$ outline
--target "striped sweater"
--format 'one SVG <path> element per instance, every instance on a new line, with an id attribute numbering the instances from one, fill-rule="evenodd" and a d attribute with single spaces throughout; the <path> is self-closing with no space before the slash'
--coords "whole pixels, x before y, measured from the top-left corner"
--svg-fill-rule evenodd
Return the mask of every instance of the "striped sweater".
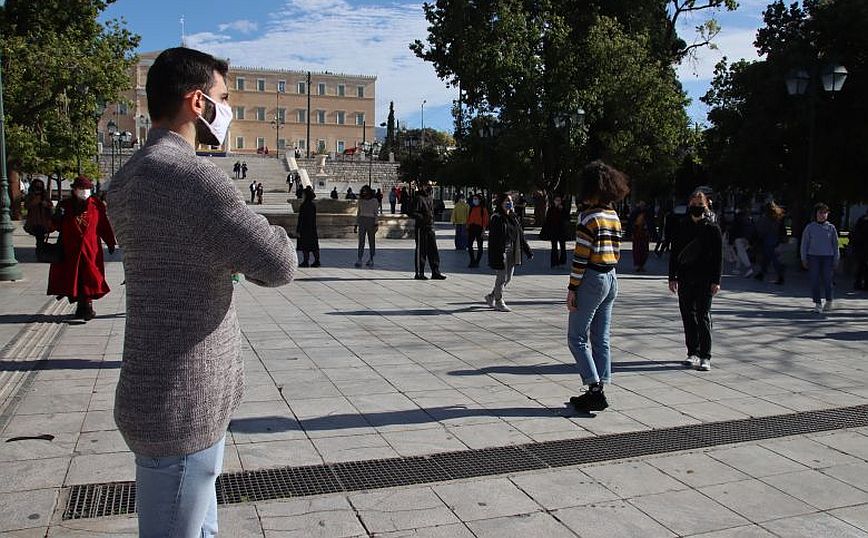
<path id="1" fill-rule="evenodd" d="M 620 220 L 616 212 L 610 208 L 604 207 L 590 207 L 580 212 L 576 232 L 576 243 L 570 278 L 569 289 L 576 290 L 581 284 L 585 271 L 589 268 L 602 272 L 607 272 L 613 269 L 617 264 L 620 256 L 621 226 Z"/>

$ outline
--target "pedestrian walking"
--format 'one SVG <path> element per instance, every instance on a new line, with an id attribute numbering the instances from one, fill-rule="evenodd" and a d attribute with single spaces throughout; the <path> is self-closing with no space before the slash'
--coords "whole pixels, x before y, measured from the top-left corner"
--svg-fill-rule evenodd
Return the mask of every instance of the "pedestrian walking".
<path id="1" fill-rule="evenodd" d="M 713 297 L 719 292 L 722 269 L 723 246 L 720 227 L 709 219 L 707 197 L 704 192 L 698 190 L 690 195 L 687 217 L 683 220 L 672 249 L 669 266 L 669 290 L 677 294 L 684 329 L 687 355 L 683 365 L 703 371 L 709 371 L 712 354 L 712 320 L 710 311 Z"/>
<path id="2" fill-rule="evenodd" d="M 106 281 L 103 252 L 100 240 L 106 243 L 110 254 L 114 252 L 116 244 L 115 236 L 106 214 L 105 204 L 92 194 L 93 182 L 85 176 L 78 176 L 72 184 L 72 196 L 61 201 L 55 213 L 53 227 L 58 230 L 63 253 L 62 260 L 53 262 L 50 268 L 47 294 L 55 296 L 59 299 L 66 297 L 69 302 L 77 305 L 73 318 L 88 321 L 96 317 L 92 302 L 109 293 L 110 289 Z"/>
<path id="3" fill-rule="evenodd" d="M 454 243 L 455 249 L 460 251 L 467 249 L 467 218 L 471 207 L 466 203 L 464 195 L 459 193 L 455 202 L 451 215 L 450 220 L 454 227 L 455 233 Z"/>
<path id="4" fill-rule="evenodd" d="M 320 267 L 320 252 L 318 240 L 317 223 L 317 213 L 314 201 L 315 193 L 311 185 L 304 188 L 304 195 L 303 200 L 299 208 L 296 232 L 298 240 L 298 249 L 302 251 L 303 255 L 303 259 L 298 267 Z M 309 262 L 309 258 L 312 253 L 315 261 L 311 264 Z"/>
<path id="5" fill-rule="evenodd" d="M 562 194 L 555 194 L 545 216 L 545 220 L 541 232 L 541 239 L 550 241 L 551 247 L 550 266 L 553 268 L 561 266 L 566 264 L 566 242 L 570 235 L 570 211 L 564 206 Z"/>
<path id="6" fill-rule="evenodd" d="M 396 212 L 396 207 L 398 199 L 397 191 L 396 187 L 392 187 L 389 193 L 388 198 L 390 206 L 390 211 L 393 216 Z"/>
<path id="7" fill-rule="evenodd" d="M 250 197 L 250 204 L 254 204 L 255 202 L 256 193 L 257 187 L 257 183 L 254 179 L 249 185 Z"/>
<path id="8" fill-rule="evenodd" d="M 857 220 L 851 233 L 850 242 L 850 249 L 857 265 L 854 286 L 854 290 L 868 291 L 868 210 L 864 215 Z"/>
<path id="9" fill-rule="evenodd" d="M 814 214 L 815 220 L 807 225 L 802 235 L 800 250 L 800 258 L 803 266 L 809 273 L 814 310 L 818 313 L 831 311 L 833 306 L 833 273 L 840 259 L 837 228 L 828 220 L 829 208 L 825 203 L 817 203 L 814 208 Z M 825 297 L 825 304 L 821 303 L 821 297 Z"/>
<path id="10" fill-rule="evenodd" d="M 736 256 L 736 272 L 743 271 L 742 276 L 749 277 L 753 275 L 753 269 L 750 257 L 749 250 L 756 233 L 754 225 L 749 211 L 742 209 L 737 209 L 734 220 L 728 231 L 728 238 L 734 248 Z"/>
<path id="11" fill-rule="evenodd" d="M 288 191 L 288 193 L 292 193 L 293 185 L 295 181 L 295 176 L 293 171 L 291 171 L 287 174 L 286 179 L 286 180 Z"/>
<path id="12" fill-rule="evenodd" d="M 241 167 L 242 175 L 242 179 L 246 179 L 247 176 L 248 166 L 246 162 L 247 161 L 243 162 L 242 163 Z"/>
<path id="13" fill-rule="evenodd" d="M 652 220 L 648 210 L 644 201 L 639 201 L 635 210 L 631 216 L 630 223 L 632 246 L 632 254 L 634 269 L 635 272 L 644 272 L 649 253 L 650 242 L 652 233 Z"/>
<path id="14" fill-rule="evenodd" d="M 236 161 L 233 166 L 234 177 L 235 179 L 239 179 L 240 178 L 241 170 L 241 165 L 240 161 Z"/>
<path id="15" fill-rule="evenodd" d="M 432 272 L 431 278 L 437 280 L 445 280 L 446 276 L 441 273 L 439 269 L 440 261 L 434 228 L 433 189 L 428 182 L 424 182 L 420 190 L 416 194 L 412 209 L 412 216 L 415 221 L 415 239 L 416 243 L 415 254 L 415 280 L 427 280 L 425 273 L 426 261 Z"/>
<path id="16" fill-rule="evenodd" d="M 108 188 L 108 213 L 123 247 L 126 288 L 126 319 L 125 340 L 114 409 L 115 422 L 136 460 L 136 501 L 139 537 L 212 537 L 217 535 L 217 501 L 215 483 L 221 472 L 226 433 L 231 417 L 243 398 L 243 369 L 241 335 L 233 297 L 232 274 L 243 273 L 251 284 L 273 287 L 291 282 L 298 259 L 285 231 L 249 209 L 227 174 L 209 160 L 196 156 L 197 145 L 220 145 L 225 139 L 232 117 L 226 82 L 228 63 L 187 47 L 163 50 L 150 67 L 146 84 L 148 110 L 153 121 L 145 147 L 133 155 L 114 177 Z"/>
<path id="17" fill-rule="evenodd" d="M 569 348 L 577 364 L 583 385 L 587 386 L 586 392 L 570 398 L 570 402 L 579 412 L 600 411 L 609 407 L 603 386 L 611 381 L 610 329 L 613 306 L 618 293 L 618 282 L 615 268 L 619 259 L 622 233 L 620 219 L 613 206 L 629 193 L 628 179 L 623 173 L 600 161 L 595 161 L 583 168 L 580 175 L 580 188 L 579 199 L 582 204 L 577 218 L 576 241 L 566 300 L 566 304 L 569 314 L 567 339 Z"/>
<path id="18" fill-rule="evenodd" d="M 521 265 L 523 253 L 529 260 L 533 258 L 533 254 L 525 238 L 521 221 L 515 210 L 512 197 L 507 194 L 499 194 L 496 200 L 495 211 L 491 218 L 489 226 L 489 265 L 496 273 L 494 287 L 491 293 L 484 297 L 486 304 L 498 311 L 505 312 L 512 311 L 503 299 L 503 288 L 510 283 L 514 273 L 515 267 Z"/>
<path id="19" fill-rule="evenodd" d="M 755 276 L 755 280 L 764 280 L 769 264 L 773 266 L 777 275 L 776 284 L 780 285 L 784 284 L 785 267 L 780 260 L 777 247 L 786 240 L 787 234 L 783 220 L 784 216 L 784 210 L 772 201 L 765 205 L 763 214 L 756 224 L 757 236 L 762 251 L 760 270 Z"/>
<path id="20" fill-rule="evenodd" d="M 360 191 L 360 198 L 357 210 L 358 244 L 358 257 L 354 267 L 361 268 L 365 247 L 365 240 L 367 240 L 369 251 L 369 257 L 366 264 L 368 268 L 374 266 L 374 257 L 376 253 L 376 246 L 375 242 L 378 225 L 379 201 L 377 199 L 370 186 L 364 185 Z"/>
<path id="21" fill-rule="evenodd" d="M 378 204 L 378 214 L 382 214 L 383 193 L 382 192 L 380 188 L 377 188 L 374 197 L 377 200 Z"/>
<path id="22" fill-rule="evenodd" d="M 257 205 L 262 205 L 263 201 L 264 189 L 262 182 L 258 182 L 256 186 L 255 192 L 256 194 L 256 201 Z"/>
<path id="23" fill-rule="evenodd" d="M 53 230 L 52 213 L 53 206 L 50 198 L 50 194 L 46 189 L 44 181 L 38 178 L 32 180 L 31 184 L 25 197 L 25 206 L 27 209 L 27 214 L 24 226 L 24 231 L 36 238 L 36 249 L 38 258 L 43 251 L 46 239 Z"/>
<path id="24" fill-rule="evenodd" d="M 488 210 L 482 203 L 483 197 L 477 193 L 472 196 L 467 221 L 468 243 L 468 250 L 470 258 L 469 268 L 478 268 L 483 254 L 483 238 L 485 230 L 489 228 L 489 214 Z M 476 246 L 476 251 L 474 248 L 474 243 Z"/>
<path id="25" fill-rule="evenodd" d="M 655 247 L 655 254 L 659 257 L 671 250 L 671 246 L 679 228 L 681 219 L 675 212 L 674 208 L 670 207 L 665 213 L 663 218 L 662 233 L 662 237 Z"/>

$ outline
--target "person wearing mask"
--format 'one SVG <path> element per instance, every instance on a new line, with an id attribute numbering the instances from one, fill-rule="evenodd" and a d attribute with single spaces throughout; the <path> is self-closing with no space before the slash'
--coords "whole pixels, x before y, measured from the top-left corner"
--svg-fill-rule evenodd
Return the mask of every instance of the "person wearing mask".
<path id="1" fill-rule="evenodd" d="M 434 229 L 433 188 L 426 180 L 416 195 L 412 210 L 412 216 L 415 220 L 415 238 L 416 242 L 415 255 L 415 280 L 427 280 L 425 273 L 426 261 L 432 272 L 431 278 L 437 280 L 445 280 L 446 276 L 441 273 L 439 269 L 440 260 L 436 242 L 436 237 Z"/>
<path id="2" fill-rule="evenodd" d="M 379 202 L 376 198 L 370 186 L 364 185 L 360 191 L 360 198 L 357 210 L 358 244 L 358 258 L 355 264 L 356 269 L 361 267 L 364 253 L 366 236 L 370 252 L 366 266 L 373 267 L 376 250 L 375 240 L 378 223 Z"/>
<path id="3" fill-rule="evenodd" d="M 126 287 L 125 340 L 113 416 L 136 461 L 135 490 L 139 537 L 214 537 L 217 533 L 217 501 L 215 483 L 221 472 L 226 434 L 230 419 L 243 398 L 244 382 L 241 334 L 234 299 L 233 274 L 243 274 L 248 285 L 275 287 L 290 283 L 298 263 L 292 243 L 282 227 L 269 225 L 265 217 L 251 211 L 227 174 L 209 159 L 196 156 L 196 146 L 223 144 L 233 117 L 227 85 L 228 63 L 201 52 L 181 46 L 161 51 L 148 70 L 146 85 L 147 108 L 153 121 L 146 144 L 121 167 L 107 188 L 108 214 L 124 249 Z"/>
<path id="4" fill-rule="evenodd" d="M 298 250 L 302 251 L 303 259 L 298 267 L 320 267 L 320 252 L 318 240 L 317 223 L 317 215 L 316 206 L 314 202 L 315 192 L 311 186 L 307 186 L 304 190 L 303 200 L 299 208 L 296 231 L 296 235 L 298 239 Z M 309 262 L 309 258 L 312 253 L 315 259 L 311 265 Z"/>
<path id="5" fill-rule="evenodd" d="M 467 219 L 468 247 L 470 262 L 468 267 L 473 268 L 478 268 L 483 254 L 483 236 L 485 231 L 489 226 L 489 214 L 488 210 L 482 203 L 483 198 L 477 193 L 472 196 Z M 474 250 L 474 242 L 477 246 Z"/>
<path id="6" fill-rule="evenodd" d="M 542 237 L 549 240 L 551 244 L 551 253 L 550 264 L 552 268 L 558 267 L 566 264 L 566 242 L 570 235 L 570 215 L 569 210 L 564 206 L 562 194 L 555 194 L 546 214 L 545 219 L 541 233 Z"/>
<path id="7" fill-rule="evenodd" d="M 63 253 L 62 260 L 53 262 L 50 268 L 47 294 L 61 299 L 65 297 L 72 303 L 77 305 L 73 319 L 91 320 L 96 315 L 91 303 L 109 293 L 110 289 L 106 281 L 102 246 L 100 240 L 105 242 L 111 255 L 114 251 L 116 244 L 114 233 L 106 215 L 106 207 L 97 197 L 92 196 L 93 184 L 89 178 L 79 175 L 72 184 L 72 196 L 60 202 L 55 213 L 53 227 L 59 231 Z"/>
<path id="8" fill-rule="evenodd" d="M 53 205 L 50 199 L 50 193 L 46 190 L 44 180 L 37 178 L 32 181 L 25 199 L 25 206 L 27 209 L 27 215 L 24 226 L 24 230 L 29 234 L 34 236 L 36 240 L 36 244 L 37 256 L 43 249 L 48 235 L 53 231 L 52 214 Z"/>
<path id="9" fill-rule="evenodd" d="M 669 266 L 669 288 L 672 293 L 677 293 L 684 330 L 687 353 L 684 365 L 703 371 L 709 371 L 712 354 L 712 321 L 710 311 L 713 297 L 719 292 L 723 260 L 723 245 L 720 227 L 708 218 L 707 195 L 698 189 L 689 197 L 688 214 L 683 221 L 672 247 Z"/>
<path id="10" fill-rule="evenodd" d="M 338 191 L 336 187 L 334 187 L 332 191 L 330 193 L 330 198 L 334 200 L 335 200 L 339 199 L 339 195 Z"/>
<path id="11" fill-rule="evenodd" d="M 577 219 L 576 241 L 566 300 L 566 305 L 569 312 L 567 341 L 569 348 L 577 365 L 582 383 L 588 388 L 584 393 L 570 398 L 570 402 L 578 412 L 602 411 L 608 407 L 603 385 L 611 382 L 610 329 L 613 306 L 618 293 L 618 282 L 615 268 L 619 259 L 622 233 L 620 219 L 613 205 L 623 199 L 629 191 L 628 179 L 625 174 L 598 160 L 584 167 L 579 176 L 581 204 Z"/>
<path id="12" fill-rule="evenodd" d="M 396 187 L 392 187 L 389 193 L 388 198 L 390 206 L 390 212 L 393 216 L 396 212 L 396 207 L 398 199 L 398 195 Z"/>
<path id="13" fill-rule="evenodd" d="M 780 285 L 784 284 L 784 278 L 785 268 L 778 255 L 777 248 L 786 239 L 787 233 L 783 220 L 784 216 L 784 210 L 772 201 L 765 205 L 764 212 L 758 221 L 756 226 L 757 238 L 760 244 L 762 254 L 759 272 L 755 276 L 755 280 L 764 280 L 769 264 L 773 266 L 777 274 L 776 284 Z"/>
<path id="14" fill-rule="evenodd" d="M 455 231 L 455 239 L 454 241 L 456 250 L 465 250 L 467 247 L 467 218 L 471 207 L 465 202 L 464 195 L 459 193 L 452 212 L 450 220 L 454 227 Z"/>
<path id="15" fill-rule="evenodd" d="M 491 218 L 489 226 L 489 266 L 496 271 L 495 283 L 492 292 L 484 297 L 486 304 L 499 312 L 507 312 L 511 311 L 503 299 L 503 289 L 511 280 L 516 266 L 521 265 L 523 252 L 529 260 L 533 258 L 533 254 L 524 237 L 523 228 L 520 220 L 514 209 L 512 197 L 507 194 L 499 194 L 496 200 L 495 211 Z"/>
<path id="16" fill-rule="evenodd" d="M 815 312 L 828 312 L 832 310 L 833 296 L 832 292 L 833 284 L 833 272 L 839 261 L 840 255 L 837 228 L 828 220 L 829 208 L 825 203 L 817 203 L 814 208 L 815 220 L 807 225 L 802 235 L 800 250 L 800 256 L 803 267 L 809 271 L 813 303 Z M 825 304 L 821 303 L 821 290 L 825 300 Z"/>

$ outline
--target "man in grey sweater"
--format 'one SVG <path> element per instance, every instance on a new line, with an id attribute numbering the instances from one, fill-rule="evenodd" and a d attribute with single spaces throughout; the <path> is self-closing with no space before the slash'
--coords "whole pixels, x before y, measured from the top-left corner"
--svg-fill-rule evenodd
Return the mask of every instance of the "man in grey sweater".
<path id="1" fill-rule="evenodd" d="M 226 83 L 227 63 L 186 47 L 161 52 L 150 69 L 146 86 L 149 112 L 154 124 L 146 143 L 112 179 L 107 196 L 108 214 L 122 247 L 126 281 L 126 323 L 123 362 L 116 392 L 115 421 L 136 459 L 137 500 L 140 536 L 183 537 L 217 535 L 216 479 L 221 470 L 225 435 L 231 416 L 242 399 L 243 381 L 240 332 L 233 299 L 232 273 L 243 273 L 248 281 L 268 287 L 289 284 L 298 265 L 295 250 L 284 229 L 268 225 L 267 220 L 248 209 L 242 196 L 222 170 L 194 152 L 198 144 L 219 145 L 224 141 L 232 115 Z"/>

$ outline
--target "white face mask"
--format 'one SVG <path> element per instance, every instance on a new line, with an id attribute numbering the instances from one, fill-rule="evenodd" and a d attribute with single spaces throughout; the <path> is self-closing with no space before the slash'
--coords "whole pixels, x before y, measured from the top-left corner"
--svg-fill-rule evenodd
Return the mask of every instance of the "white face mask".
<path id="1" fill-rule="evenodd" d="M 81 200 L 87 200 L 92 194 L 92 193 L 91 189 L 79 189 L 75 190 L 75 195 Z"/>
<path id="2" fill-rule="evenodd" d="M 203 96 L 214 104 L 216 112 L 213 122 L 210 123 L 201 116 L 198 117 L 204 122 L 215 139 L 217 143 L 210 144 L 214 141 L 202 140 L 200 141 L 211 145 L 221 145 L 225 139 L 229 129 L 233 114 L 232 109 L 229 105 L 215 101 L 203 92 Z"/>

